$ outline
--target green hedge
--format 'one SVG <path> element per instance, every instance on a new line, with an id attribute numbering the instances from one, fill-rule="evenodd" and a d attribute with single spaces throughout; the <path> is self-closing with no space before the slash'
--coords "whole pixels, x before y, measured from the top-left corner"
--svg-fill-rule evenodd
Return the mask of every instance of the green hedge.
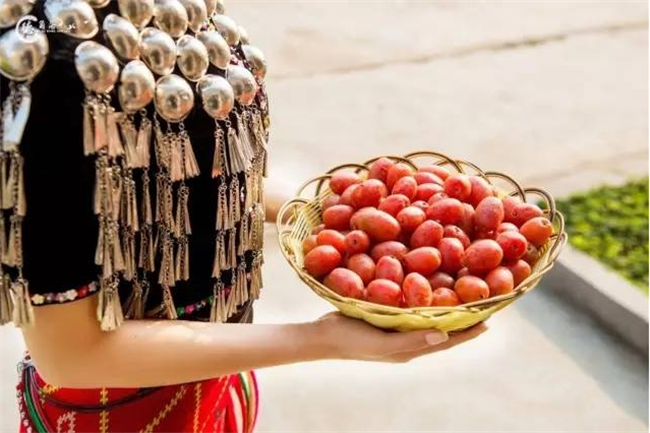
<path id="1" fill-rule="evenodd" d="M 632 181 L 620 187 L 603 186 L 585 193 L 572 195 L 557 202 L 558 208 L 565 214 L 570 242 L 573 246 L 595 257 L 627 278 L 648 294 L 648 178 Z"/>

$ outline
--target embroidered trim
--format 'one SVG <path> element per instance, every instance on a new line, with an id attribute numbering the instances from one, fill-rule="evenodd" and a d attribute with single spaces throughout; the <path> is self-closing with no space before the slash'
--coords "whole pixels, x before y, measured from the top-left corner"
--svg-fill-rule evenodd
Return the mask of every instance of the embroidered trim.
<path id="1" fill-rule="evenodd" d="M 56 293 L 35 294 L 31 296 L 31 301 L 33 305 L 44 305 L 60 303 L 65 303 L 84 298 L 93 294 L 98 290 L 98 285 L 93 282 L 93 283 L 83 286 L 77 289 L 71 289 L 64 292 Z"/>

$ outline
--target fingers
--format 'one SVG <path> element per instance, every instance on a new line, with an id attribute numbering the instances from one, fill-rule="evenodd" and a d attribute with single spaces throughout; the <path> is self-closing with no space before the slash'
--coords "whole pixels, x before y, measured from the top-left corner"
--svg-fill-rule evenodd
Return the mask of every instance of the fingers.
<path id="1" fill-rule="evenodd" d="M 391 362 L 398 362 L 396 363 L 406 362 L 419 357 L 436 352 L 446 350 L 453 347 L 476 338 L 489 328 L 484 323 L 480 323 L 466 330 L 449 334 L 449 338 L 448 340 L 437 345 L 428 347 L 410 352 L 397 353 L 389 358 Z"/>
<path id="2" fill-rule="evenodd" d="M 421 331 L 387 333 L 385 340 L 382 344 L 386 356 L 409 352 L 424 350 L 445 343 L 449 337 L 446 332 L 435 330 L 423 330 Z"/>

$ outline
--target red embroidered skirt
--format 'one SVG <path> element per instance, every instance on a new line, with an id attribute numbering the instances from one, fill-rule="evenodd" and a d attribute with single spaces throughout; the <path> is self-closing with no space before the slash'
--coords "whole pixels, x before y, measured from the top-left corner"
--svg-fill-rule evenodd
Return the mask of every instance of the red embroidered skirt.
<path id="1" fill-rule="evenodd" d="M 199 382 L 155 388 L 131 389 L 104 388 L 98 389 L 79 389 L 57 388 L 45 383 L 28 361 L 22 364 L 21 380 L 17 387 L 17 394 L 21 419 L 20 432 L 26 433 L 37 432 L 198 432 L 253 432 L 258 410 L 258 390 L 254 374 L 250 372 Z"/>

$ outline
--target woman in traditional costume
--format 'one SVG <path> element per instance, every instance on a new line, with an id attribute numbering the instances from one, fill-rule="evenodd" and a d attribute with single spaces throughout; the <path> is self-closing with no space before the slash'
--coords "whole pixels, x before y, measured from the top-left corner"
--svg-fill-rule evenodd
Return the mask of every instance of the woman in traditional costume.
<path id="1" fill-rule="evenodd" d="M 0 63 L 2 106 L 0 169 L 0 321 L 21 327 L 29 353 L 21 364 L 17 394 L 23 432 L 130 432 L 134 431 L 205 432 L 252 432 L 260 405 L 253 369 L 321 359 L 350 359 L 398 362 L 450 347 L 478 335 L 483 327 L 451 336 L 439 332 L 388 333 L 333 313 L 308 324 L 252 325 L 252 305 L 262 289 L 262 250 L 264 219 L 272 220 L 284 196 L 278 186 L 264 189 L 269 133 L 269 109 L 264 83 L 266 64 L 262 51 L 250 44 L 246 31 L 227 16 L 220 0 L 46 0 L 1 0 L 0 5 Z"/>

